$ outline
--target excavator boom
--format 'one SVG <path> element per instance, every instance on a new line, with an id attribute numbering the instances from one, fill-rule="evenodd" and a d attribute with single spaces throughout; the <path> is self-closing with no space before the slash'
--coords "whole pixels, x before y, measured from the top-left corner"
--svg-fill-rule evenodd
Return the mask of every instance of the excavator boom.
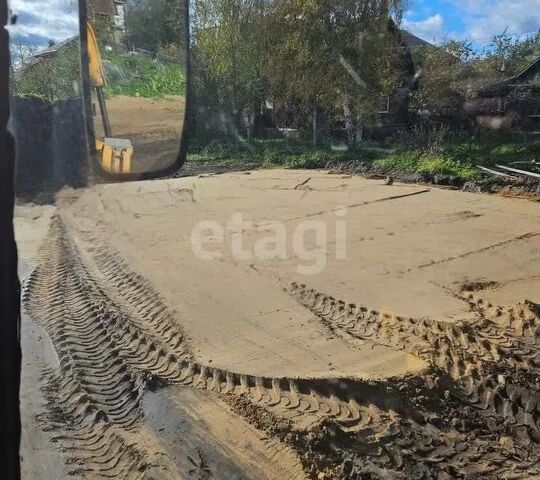
<path id="1" fill-rule="evenodd" d="M 133 152 L 133 148 L 130 140 L 126 139 L 113 138 L 111 129 L 106 100 L 103 88 L 106 84 L 106 76 L 104 71 L 97 39 L 95 32 L 91 24 L 87 22 L 87 35 L 88 63 L 90 83 L 96 95 L 101 115 L 105 137 L 102 139 L 96 138 L 96 150 L 101 153 L 100 163 L 103 170 L 108 173 L 117 174 L 123 174 L 130 173 L 131 169 L 131 160 Z"/>

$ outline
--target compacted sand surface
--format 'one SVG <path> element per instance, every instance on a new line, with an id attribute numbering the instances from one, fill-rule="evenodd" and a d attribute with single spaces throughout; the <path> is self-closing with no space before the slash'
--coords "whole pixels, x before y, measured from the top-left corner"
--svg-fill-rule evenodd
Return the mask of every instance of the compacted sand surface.
<path id="1" fill-rule="evenodd" d="M 134 148 L 134 154 L 132 160 L 132 172 L 137 173 L 162 169 L 170 167 L 177 157 L 184 124 L 185 104 L 185 96 L 168 96 L 161 98 L 148 98 L 131 96 L 117 95 L 107 98 L 107 109 L 113 137 L 130 140 Z M 95 134 L 98 139 L 105 136 L 99 112 L 94 119 Z"/>
<path id="2" fill-rule="evenodd" d="M 540 397 L 536 388 L 540 289 L 540 208 L 535 202 L 410 185 L 393 184 L 319 171 L 271 170 L 97 186 L 84 190 L 61 192 L 33 271 L 25 283 L 25 309 L 48 334 L 58 354 L 58 365 L 50 368 L 44 379 L 47 401 L 56 406 L 53 415 L 77 466 L 72 474 L 90 478 L 236 478 L 534 478 L 538 473 Z"/>

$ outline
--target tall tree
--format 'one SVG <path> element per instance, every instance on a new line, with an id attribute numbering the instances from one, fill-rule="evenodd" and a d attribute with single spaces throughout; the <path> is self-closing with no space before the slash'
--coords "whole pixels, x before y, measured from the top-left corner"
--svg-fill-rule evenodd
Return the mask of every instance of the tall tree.
<path id="1" fill-rule="evenodd" d="M 482 56 L 478 59 L 476 67 L 478 71 L 487 82 L 491 82 L 510 77 L 517 74 L 540 55 L 540 29 L 536 33 L 523 37 L 514 37 L 508 34 L 507 31 L 493 37 L 492 41 Z"/>
<path id="2" fill-rule="evenodd" d="M 146 49 L 150 51 L 158 53 L 162 49 L 175 45 L 182 49 L 184 48 L 184 20 L 185 10 L 184 2 L 179 0 L 130 0 L 128 3 L 126 23 L 128 32 L 126 40 L 130 46 Z"/>
<path id="3" fill-rule="evenodd" d="M 290 117 L 292 111 L 299 127 L 306 130 L 310 127 L 316 144 L 318 119 L 342 117 L 345 110 L 352 129 L 356 129 L 376 112 L 380 97 L 398 86 L 401 77 L 399 63 L 401 51 L 395 23 L 399 23 L 403 7 L 403 0 L 198 0 L 196 4 L 196 19 L 193 23 L 194 34 L 192 41 L 195 91 L 200 103 L 226 113 L 235 126 L 243 125 L 245 115 L 251 122 L 265 100 L 271 100 Z"/>
<path id="4" fill-rule="evenodd" d="M 268 1 L 260 0 L 204 0 L 196 3 L 195 18 L 195 33 L 193 37 L 193 71 L 196 87 L 196 98 L 201 105 L 213 107 L 214 111 L 219 111 L 226 128 L 232 132 L 247 123 L 251 126 L 263 100 L 264 80 L 261 69 L 261 61 L 264 54 L 265 34 L 263 20 Z"/>
<path id="5" fill-rule="evenodd" d="M 396 68 L 400 56 L 399 38 L 394 27 L 394 22 L 399 22 L 403 7 L 402 0 L 293 0 L 274 2 L 267 28 L 271 44 L 265 59 L 265 71 L 273 98 L 286 105 L 293 100 L 304 106 L 304 112 L 313 112 L 304 116 L 316 123 L 318 108 L 322 108 L 330 118 L 345 118 L 350 130 L 356 129 L 373 117 L 379 103 L 380 96 L 388 93 L 399 84 L 400 69 Z"/>

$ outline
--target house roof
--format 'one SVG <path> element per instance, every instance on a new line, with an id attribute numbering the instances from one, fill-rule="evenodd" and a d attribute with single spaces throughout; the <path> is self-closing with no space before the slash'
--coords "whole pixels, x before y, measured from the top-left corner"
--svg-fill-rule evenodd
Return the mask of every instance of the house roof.
<path id="1" fill-rule="evenodd" d="M 429 46 L 433 46 L 432 44 L 403 29 L 399 29 L 403 40 L 407 47 L 412 48 L 424 47 Z"/>
<path id="2" fill-rule="evenodd" d="M 512 83 L 517 80 L 518 82 L 531 77 L 539 73 L 540 73 L 540 55 L 538 55 L 523 71 L 508 80 Z"/>
<path id="3" fill-rule="evenodd" d="M 78 42 L 78 36 L 74 36 L 67 39 L 63 41 L 59 42 L 52 46 L 38 52 L 29 57 L 21 66 L 21 70 L 25 70 L 39 63 L 43 60 L 50 57 L 54 56 L 60 49 L 74 42 Z"/>
<path id="4" fill-rule="evenodd" d="M 506 96 L 516 85 L 523 84 L 524 81 L 540 73 L 540 54 L 524 69 L 520 73 L 491 85 L 482 88 L 477 91 L 480 97 L 496 96 Z"/>
<path id="5" fill-rule="evenodd" d="M 78 35 L 76 35 L 60 42 L 58 42 L 51 46 L 32 55 L 32 58 L 42 58 L 47 57 L 53 55 L 60 49 L 70 44 L 75 41 L 78 41 Z"/>

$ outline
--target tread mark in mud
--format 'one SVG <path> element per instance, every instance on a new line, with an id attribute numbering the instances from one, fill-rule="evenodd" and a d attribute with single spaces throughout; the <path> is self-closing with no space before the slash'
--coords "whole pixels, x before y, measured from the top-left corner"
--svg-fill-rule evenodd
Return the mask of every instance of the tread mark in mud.
<path id="1" fill-rule="evenodd" d="M 145 389 L 170 383 L 211 390 L 222 396 L 244 398 L 295 425 L 318 425 L 331 421 L 344 435 L 353 435 L 364 454 L 376 466 L 401 470 L 404 464 L 417 465 L 434 472 L 462 471 L 474 456 L 481 457 L 488 442 L 454 430 L 442 430 L 421 416 L 394 384 L 340 379 L 303 379 L 259 377 L 200 364 L 193 356 L 188 339 L 175 318 L 149 283 L 131 269 L 111 247 L 98 239 L 88 242 L 71 234 L 63 220 L 58 216 L 52 219 L 50 236 L 42 251 L 41 261 L 26 285 L 24 300 L 28 312 L 46 328 L 59 355 L 62 370 L 56 376 L 57 387 L 50 397 L 61 412 L 65 433 L 59 436 L 74 453 L 75 473 L 106 478 L 180 478 L 162 455 L 150 455 L 144 446 L 130 440 L 130 434 L 141 426 L 140 400 Z M 492 360 L 493 349 L 488 343 L 471 341 L 467 332 L 426 320 L 419 321 L 382 317 L 380 322 L 364 321 L 373 317 L 374 312 L 336 301 L 296 286 L 293 293 L 322 319 L 335 323 L 350 335 L 387 341 L 395 347 L 408 349 L 425 357 L 438 339 L 445 336 L 451 339 L 440 344 L 443 365 L 454 365 L 455 375 L 482 376 L 483 365 L 469 362 L 474 352 Z M 526 402 L 527 414 L 531 403 L 513 389 L 508 396 L 511 409 Z M 503 471 L 516 471 L 516 463 L 496 449 Z M 477 389 L 473 387 L 467 397 L 470 404 L 486 402 Z M 385 395 L 396 398 L 399 408 L 387 406 Z M 305 478 L 302 470 L 291 472 L 290 478 Z M 467 450 L 455 446 L 460 442 L 468 445 Z"/>
<path id="2" fill-rule="evenodd" d="M 512 307 L 492 306 L 473 294 L 463 296 L 473 311 L 479 314 L 480 320 L 473 324 L 444 322 L 427 319 L 417 319 L 402 317 L 389 313 L 372 310 L 364 306 L 342 301 L 297 283 L 292 283 L 286 290 L 340 337 L 353 340 L 367 340 L 405 350 L 424 359 L 434 366 L 447 372 L 451 380 L 448 385 L 448 392 L 453 394 L 456 399 L 474 408 L 483 418 L 488 429 L 493 432 L 510 430 L 514 436 L 526 441 L 540 442 L 540 408 L 539 375 L 540 349 L 536 340 L 540 318 L 538 306 L 527 301 Z"/>

